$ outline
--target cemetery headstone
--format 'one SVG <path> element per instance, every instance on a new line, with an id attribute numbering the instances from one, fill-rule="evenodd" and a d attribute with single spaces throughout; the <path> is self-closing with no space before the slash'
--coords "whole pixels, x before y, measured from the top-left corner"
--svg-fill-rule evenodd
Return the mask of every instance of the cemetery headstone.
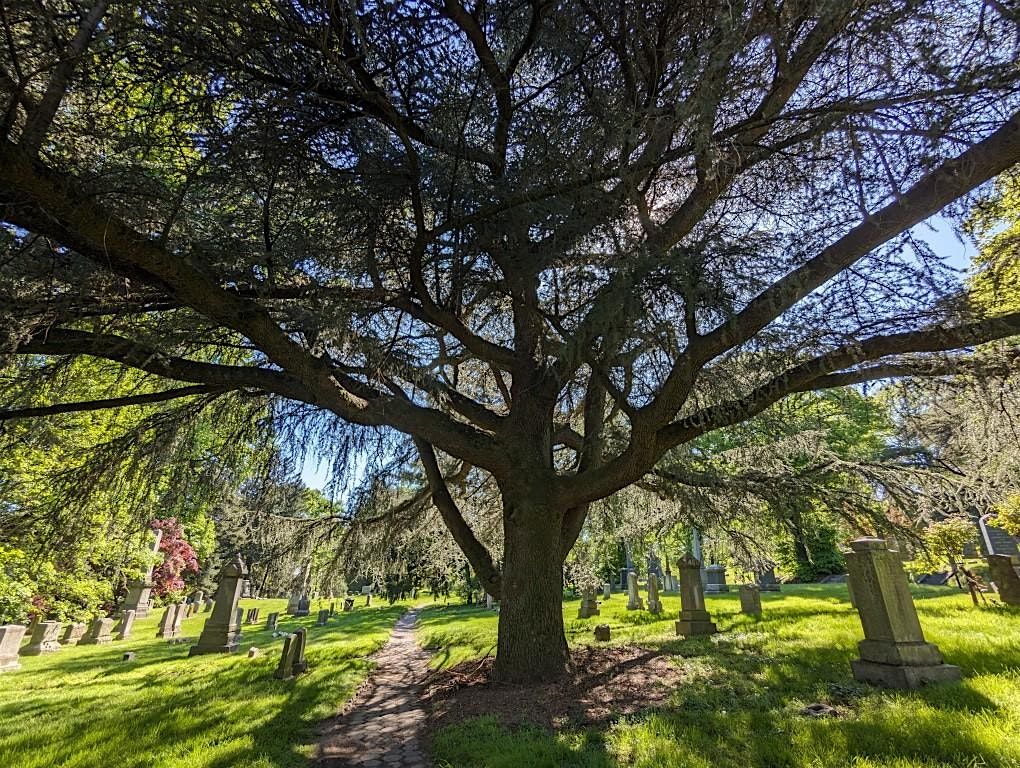
<path id="1" fill-rule="evenodd" d="M 987 562 L 989 566 L 990 578 L 994 583 L 1000 598 L 1006 605 L 1020 606 L 1020 570 L 1014 564 L 1010 556 L 994 554 L 987 557 Z"/>
<path id="2" fill-rule="evenodd" d="M 12 671 L 21 667 L 18 659 L 20 646 L 28 627 L 24 625 L 12 624 L 0 625 L 0 672 Z"/>
<path id="3" fill-rule="evenodd" d="M 910 593 L 900 554 L 889 549 L 885 539 L 861 538 L 851 542 L 852 552 L 846 556 L 857 609 L 866 638 L 858 644 L 861 658 L 850 663 L 856 680 L 897 688 L 916 688 L 925 683 L 960 680 L 960 667 L 945 664 L 937 647 L 925 641 Z"/>
<path id="4" fill-rule="evenodd" d="M 781 585 L 776 579 L 774 566 L 760 572 L 756 576 L 756 581 L 760 591 L 781 591 Z"/>
<path id="5" fill-rule="evenodd" d="M 491 594 L 486 593 L 486 609 L 492 610 L 494 606 L 494 599 Z"/>
<path id="6" fill-rule="evenodd" d="M 202 611 L 203 612 L 211 612 L 214 605 L 215 600 L 209 598 L 204 601 L 204 605 Z"/>
<path id="7" fill-rule="evenodd" d="M 705 574 L 708 582 L 704 585 L 704 591 L 710 594 L 730 592 L 726 580 L 726 567 L 720 564 L 713 564 L 705 568 Z"/>
<path id="8" fill-rule="evenodd" d="M 174 637 L 178 637 L 182 636 L 182 626 L 184 618 L 187 616 L 187 605 L 183 602 L 176 605 L 176 609 L 174 615 L 174 622 L 173 627 Z"/>
<path id="9" fill-rule="evenodd" d="M 308 616 L 310 612 L 310 602 L 307 596 L 302 596 L 298 601 L 297 607 L 291 612 L 293 616 L 297 617 Z"/>
<path id="10" fill-rule="evenodd" d="M 612 589 L 612 585 L 607 581 L 603 586 L 603 601 L 611 599 Z"/>
<path id="11" fill-rule="evenodd" d="M 124 603 L 122 607 L 123 611 L 134 610 L 136 618 L 146 618 L 151 610 L 151 590 L 153 586 L 152 576 L 155 565 L 154 559 L 149 565 L 144 578 L 133 580 L 129 583 Z M 153 539 L 150 546 L 150 550 L 153 556 L 158 554 L 162 536 L 162 530 L 156 530 L 152 532 Z"/>
<path id="12" fill-rule="evenodd" d="M 296 676 L 305 672 L 309 669 L 305 656 L 305 651 L 307 636 L 305 628 L 301 627 L 295 632 L 296 642 L 293 659 L 293 675 Z"/>
<path id="13" fill-rule="evenodd" d="M 280 616 L 279 612 L 270 612 L 267 617 L 266 630 L 270 631 L 274 631 L 277 629 L 279 617 Z"/>
<path id="14" fill-rule="evenodd" d="M 594 636 L 596 641 L 607 642 L 611 640 L 611 630 L 609 624 L 598 624 L 594 630 Z"/>
<path id="15" fill-rule="evenodd" d="M 125 652 L 122 656 L 122 661 L 134 661 L 136 658 L 136 652 Z"/>
<path id="16" fill-rule="evenodd" d="M 324 626 L 328 624 L 329 617 L 329 613 L 328 609 L 319 610 L 316 626 Z"/>
<path id="17" fill-rule="evenodd" d="M 255 658 L 260 657 L 262 653 L 260 649 L 256 647 L 252 647 L 248 649 L 247 658 Z"/>
<path id="18" fill-rule="evenodd" d="M 129 639 L 133 627 L 133 623 L 135 619 L 135 612 L 132 610 L 128 610 L 123 613 L 117 628 L 117 639 L 122 640 Z"/>
<path id="19" fill-rule="evenodd" d="M 591 617 L 601 615 L 597 604 L 593 589 L 587 588 L 583 592 L 579 608 L 578 615 L 578 619 L 586 619 Z"/>
<path id="20" fill-rule="evenodd" d="M 216 596 L 216 604 L 209 619 L 205 623 L 198 643 L 190 648 L 189 656 L 212 653 L 228 653 L 238 650 L 241 637 L 241 611 L 237 606 L 248 571 L 241 557 L 237 555 L 233 562 L 227 564 L 220 573 Z"/>
<path id="21" fill-rule="evenodd" d="M 331 618 L 335 616 L 336 612 L 336 603 L 331 601 L 330 603 L 329 610 L 329 617 Z"/>
<path id="22" fill-rule="evenodd" d="M 76 622 L 68 625 L 60 640 L 61 646 L 76 646 L 84 635 L 87 630 L 87 624 L 83 622 Z"/>
<path id="23" fill-rule="evenodd" d="M 704 594 L 701 579 L 701 563 L 692 554 L 687 554 L 678 561 L 680 587 L 681 609 L 679 619 L 675 625 L 676 634 L 686 636 L 710 635 L 716 633 L 717 629 L 705 607 Z"/>
<path id="24" fill-rule="evenodd" d="M 296 646 L 295 635 L 286 635 L 284 639 L 284 644 L 281 653 L 280 661 L 277 668 L 274 673 L 274 677 L 278 679 L 287 680 L 292 679 L 294 675 L 293 670 L 293 665 L 294 651 Z"/>
<path id="25" fill-rule="evenodd" d="M 343 608 L 344 612 L 349 612 L 353 610 L 355 606 L 355 601 L 353 597 L 348 597 L 344 599 Z"/>
<path id="26" fill-rule="evenodd" d="M 31 656 L 58 651 L 62 648 L 58 639 L 62 623 L 55 621 L 40 621 L 36 624 L 31 636 L 29 645 L 20 651 L 21 655 Z"/>
<path id="27" fill-rule="evenodd" d="M 659 596 L 659 588 L 658 577 L 653 574 L 649 574 L 647 587 L 648 591 L 648 611 L 655 616 L 661 614 L 663 609 Z"/>
<path id="28" fill-rule="evenodd" d="M 627 576 L 628 599 L 627 610 L 644 610 L 644 605 L 642 599 L 639 594 L 638 585 L 638 577 L 636 572 L 630 571 Z"/>
<path id="29" fill-rule="evenodd" d="M 762 612 L 760 589 L 758 585 L 754 584 L 744 584 L 739 587 L 739 595 L 741 608 L 741 612 L 748 615 L 757 616 L 761 616 Z"/>
<path id="30" fill-rule="evenodd" d="M 171 639 L 175 637 L 175 623 L 177 608 L 177 604 L 171 604 L 166 607 L 160 620 L 157 631 L 157 638 L 162 639 Z"/>
<path id="31" fill-rule="evenodd" d="M 111 643 L 113 639 L 112 633 L 114 622 L 112 618 L 104 618 L 96 618 L 90 625 L 88 630 L 81 640 L 79 645 L 95 645 Z"/>
<path id="32" fill-rule="evenodd" d="M 366 607 L 371 606 L 372 596 L 371 592 L 365 595 L 366 600 L 365 605 Z"/>

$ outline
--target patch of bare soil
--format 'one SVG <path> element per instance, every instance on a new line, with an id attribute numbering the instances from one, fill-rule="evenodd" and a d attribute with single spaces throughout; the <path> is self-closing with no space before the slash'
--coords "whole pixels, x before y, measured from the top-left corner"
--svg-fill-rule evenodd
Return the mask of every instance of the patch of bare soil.
<path id="1" fill-rule="evenodd" d="M 433 731 L 471 718 L 489 715 L 510 726 L 528 723 L 551 729 L 572 725 L 595 725 L 604 723 L 619 716 L 665 705 L 672 691 L 683 678 L 683 672 L 663 654 L 634 646 L 586 647 L 573 651 L 571 672 L 557 683 L 524 685 L 491 682 L 492 658 L 460 664 L 450 669 L 433 673 L 425 683 L 423 697 L 428 713 L 428 730 Z"/>

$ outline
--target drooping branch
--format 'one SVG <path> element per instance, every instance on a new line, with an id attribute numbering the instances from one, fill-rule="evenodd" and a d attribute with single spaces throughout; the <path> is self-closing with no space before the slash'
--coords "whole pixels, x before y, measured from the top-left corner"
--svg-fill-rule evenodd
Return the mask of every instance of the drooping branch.
<path id="1" fill-rule="evenodd" d="M 422 439 L 415 437 L 414 442 L 427 477 L 431 491 L 433 501 L 449 531 L 468 559 L 482 583 L 487 593 L 498 599 L 501 593 L 501 575 L 487 549 L 477 538 L 464 518 L 451 495 L 438 463 L 433 447 Z"/>
<path id="2" fill-rule="evenodd" d="M 199 395 L 211 395 L 222 394 L 232 390 L 226 386 L 194 385 L 184 387 L 149 393 L 111 398 L 52 404 L 53 405 L 20 408 L 0 409 L 0 422 L 20 419 L 71 413 L 85 412 L 157 403 L 177 399 Z"/>

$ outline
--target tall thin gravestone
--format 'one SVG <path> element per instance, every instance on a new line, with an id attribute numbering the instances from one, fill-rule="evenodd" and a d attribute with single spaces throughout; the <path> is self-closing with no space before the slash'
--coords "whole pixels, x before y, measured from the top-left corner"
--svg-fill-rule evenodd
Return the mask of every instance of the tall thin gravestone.
<path id="1" fill-rule="evenodd" d="M 945 664 L 937 647 L 925 641 L 903 568 L 900 553 L 889 550 L 886 540 L 874 538 L 861 538 L 851 542 L 852 552 L 846 556 L 856 606 L 866 638 L 858 644 L 861 658 L 850 663 L 856 680 L 897 688 L 915 688 L 926 683 L 960 680 L 962 676 L 959 667 Z"/>
<path id="2" fill-rule="evenodd" d="M 215 606 L 210 617 L 205 624 L 197 644 L 191 647 L 189 656 L 212 653 L 224 653 L 233 652 L 238 649 L 241 636 L 240 626 L 241 610 L 237 607 L 248 572 L 242 558 L 238 554 L 234 561 L 226 565 L 221 572 L 215 599 Z"/>
<path id="3" fill-rule="evenodd" d="M 327 626 L 329 619 L 329 613 L 328 609 L 323 609 L 318 612 L 318 614 L 316 626 Z"/>
<path id="4" fill-rule="evenodd" d="M 124 601 L 123 610 L 134 610 L 137 618 L 146 618 L 151 610 L 151 590 L 153 586 L 152 577 L 155 563 L 150 561 L 144 579 L 139 579 L 129 582 L 127 594 Z M 151 533 L 154 537 L 151 546 L 151 552 L 153 557 L 158 554 L 162 536 L 162 530 L 155 530 Z"/>
<path id="5" fill-rule="evenodd" d="M 294 676 L 293 671 L 293 661 L 296 644 L 294 635 L 287 635 L 284 639 L 284 643 L 281 654 L 281 658 L 278 667 L 274 673 L 274 678 L 285 680 L 289 680 Z"/>
<path id="6" fill-rule="evenodd" d="M 272 612 L 267 615 L 266 630 L 270 631 L 274 631 L 277 629 L 279 617 L 280 616 L 279 612 Z"/>
<path id="7" fill-rule="evenodd" d="M 20 645 L 27 630 L 27 625 L 7 624 L 0 627 L 0 672 L 17 670 L 20 666 L 18 658 Z"/>
<path id="8" fill-rule="evenodd" d="M 157 634 L 157 638 L 162 639 L 171 639 L 175 637 L 175 623 L 177 608 L 176 604 L 171 604 L 166 607 L 158 625 Z"/>
<path id="9" fill-rule="evenodd" d="M 135 613 L 132 609 L 124 612 L 121 617 L 120 622 L 117 628 L 117 639 L 122 640 L 129 639 L 133 627 L 133 623 L 135 619 Z"/>
<path id="10" fill-rule="evenodd" d="M 183 620 L 187 615 L 188 608 L 187 604 L 182 602 L 183 603 L 176 604 L 173 620 L 173 637 L 182 637 L 182 632 Z"/>
<path id="11" fill-rule="evenodd" d="M 687 554 L 677 562 L 679 571 L 681 608 L 679 619 L 675 625 L 676 634 L 684 636 L 710 635 L 716 633 L 717 629 L 705 607 L 704 596 L 701 579 L 701 562 L 691 554 Z"/>
<path id="12" fill-rule="evenodd" d="M 647 586 L 648 592 L 648 612 L 654 615 L 658 615 L 662 613 L 663 608 L 659 597 L 658 578 L 655 574 L 649 573 Z"/>
<path id="13" fill-rule="evenodd" d="M 607 582 L 603 586 L 603 600 L 605 601 L 611 598 L 612 591 L 612 587 L 611 583 Z"/>
<path id="14" fill-rule="evenodd" d="M 638 577 L 636 572 L 630 571 L 627 576 L 628 599 L 627 610 L 644 610 L 643 600 L 640 596 L 638 586 Z"/>

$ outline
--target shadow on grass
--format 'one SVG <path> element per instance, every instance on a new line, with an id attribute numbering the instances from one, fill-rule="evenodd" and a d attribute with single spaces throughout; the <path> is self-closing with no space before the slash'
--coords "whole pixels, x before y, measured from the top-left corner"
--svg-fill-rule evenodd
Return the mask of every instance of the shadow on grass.
<path id="1" fill-rule="evenodd" d="M 372 665 L 364 656 L 383 643 L 394 621 L 405 610 L 401 605 L 343 614 L 325 627 L 315 627 L 305 620 L 285 622 L 280 628 L 308 626 L 308 673 L 288 682 L 273 678 L 282 639 L 274 640 L 265 629 L 245 633 L 239 654 L 187 657 L 189 645 L 170 645 L 158 640 L 134 641 L 80 651 L 68 648 L 69 659 L 49 658 L 19 680 L 24 696 L 0 705 L 0 764 L 23 766 L 88 766 L 114 764 L 121 766 L 258 766 L 262 768 L 306 765 L 320 722 L 338 712 Z M 143 662 L 120 662 L 123 649 L 136 650 Z M 249 660 L 245 650 L 254 644 L 268 652 Z"/>

